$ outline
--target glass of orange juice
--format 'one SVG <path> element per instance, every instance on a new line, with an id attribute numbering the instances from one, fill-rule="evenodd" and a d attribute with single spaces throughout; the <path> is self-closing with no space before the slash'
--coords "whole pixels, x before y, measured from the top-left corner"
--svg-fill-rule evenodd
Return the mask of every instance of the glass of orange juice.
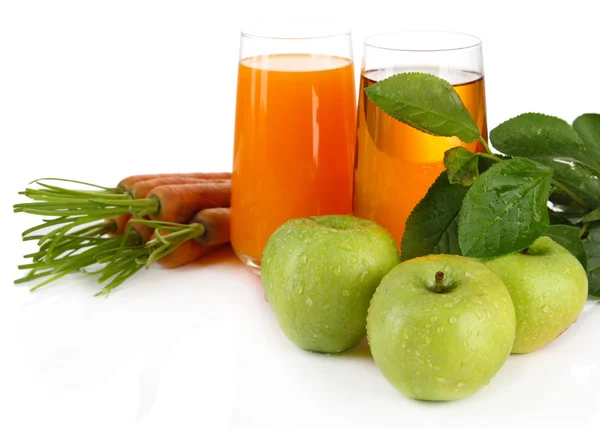
<path id="1" fill-rule="evenodd" d="M 352 213 L 352 202 L 356 122 L 356 99 L 352 53 L 351 36 L 349 30 L 326 27 L 288 25 L 278 28 L 270 26 L 242 31 L 237 90 L 231 209 L 231 240 L 234 250 L 243 262 L 259 273 L 263 249 L 270 235 L 288 219 L 317 215 Z"/>
<path id="2" fill-rule="evenodd" d="M 443 163 L 444 151 L 461 144 L 472 151 L 484 151 L 482 143 L 465 144 L 456 138 L 435 137 L 412 128 L 391 118 L 368 99 L 363 89 L 392 75 L 405 72 L 423 72 L 435 75 L 450 82 L 471 114 L 483 136 L 487 140 L 486 109 L 481 41 L 473 36 L 458 33 L 414 31 L 378 35 L 370 37 L 365 41 L 359 95 L 357 134 L 357 159 L 355 175 L 354 212 L 357 216 L 374 220 L 389 230 L 400 247 L 406 221 L 413 208 L 425 195 L 428 189 L 444 169 Z"/>

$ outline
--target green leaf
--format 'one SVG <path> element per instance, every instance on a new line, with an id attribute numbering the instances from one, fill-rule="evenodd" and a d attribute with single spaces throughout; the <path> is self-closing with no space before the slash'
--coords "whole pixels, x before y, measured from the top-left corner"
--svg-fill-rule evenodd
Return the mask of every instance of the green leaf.
<path id="1" fill-rule="evenodd" d="M 571 158 L 553 158 L 534 157 L 535 160 L 554 169 L 554 179 L 565 186 L 569 190 L 579 196 L 591 210 L 600 206 L 600 171 L 590 166 Z"/>
<path id="2" fill-rule="evenodd" d="M 462 146 L 458 146 L 446 151 L 444 155 L 444 163 L 448 176 L 449 182 L 452 184 L 460 184 L 464 186 L 470 186 L 479 175 L 478 166 L 479 160 L 478 156 Z"/>
<path id="3" fill-rule="evenodd" d="M 547 204 L 552 178 L 552 169 L 536 162 L 523 158 L 516 158 L 499 163 L 480 176 L 469 189 L 463 202 L 459 217 L 459 241 L 462 252 L 465 256 L 480 258 L 497 256 L 521 250 L 527 247 L 545 232 L 549 224 Z"/>
<path id="4" fill-rule="evenodd" d="M 436 136 L 457 137 L 464 142 L 472 142 L 480 138 L 480 133 L 469 112 L 454 89 L 447 81 L 429 74 L 412 72 L 397 74 L 381 81 L 365 89 L 367 96 L 380 108 L 390 116 L 419 130 Z"/>
<path id="5" fill-rule="evenodd" d="M 585 269 L 587 268 L 587 257 L 583 242 L 580 237 L 581 232 L 581 228 L 575 226 L 563 225 L 550 225 L 544 235 L 549 237 L 554 240 L 554 241 L 568 250 L 576 257 Z"/>
<path id="6" fill-rule="evenodd" d="M 587 256 L 587 266 L 588 272 L 600 268 L 600 224 L 595 224 L 588 229 L 588 233 L 587 237 L 583 241 L 584 246 Z"/>
<path id="7" fill-rule="evenodd" d="M 430 254 L 461 254 L 458 242 L 458 233 L 457 220 L 462 202 L 467 192 L 468 188 L 458 184 L 450 184 L 445 171 L 438 178 L 421 201 L 412 211 L 407 221 L 402 241 L 401 254 L 403 260 Z"/>
<path id="8" fill-rule="evenodd" d="M 573 127 L 563 120 L 558 118 L 537 113 L 525 113 L 509 120 L 499 125 L 490 132 L 491 141 L 494 148 L 507 155 L 531 158 L 558 157 L 572 158 L 591 166 L 600 167 L 600 159 L 595 150 L 588 150 L 585 144 Z"/>
<path id="9" fill-rule="evenodd" d="M 581 222 L 585 223 L 589 223 L 594 222 L 600 220 L 600 208 L 598 208 L 593 211 L 588 213 L 581 218 Z"/>
<path id="10" fill-rule="evenodd" d="M 593 296 L 600 297 L 600 269 L 596 269 L 596 270 L 589 272 L 588 273 L 588 294 Z"/>
<path id="11" fill-rule="evenodd" d="M 585 143 L 589 148 L 600 149 L 600 114 L 584 114 L 578 117 L 573 123 L 573 127 Z"/>
<path id="12" fill-rule="evenodd" d="M 589 294 L 600 297 L 600 224 L 597 223 L 588 229 L 588 236 L 583 241 L 583 242 L 587 257 L 587 268 L 589 287 Z"/>

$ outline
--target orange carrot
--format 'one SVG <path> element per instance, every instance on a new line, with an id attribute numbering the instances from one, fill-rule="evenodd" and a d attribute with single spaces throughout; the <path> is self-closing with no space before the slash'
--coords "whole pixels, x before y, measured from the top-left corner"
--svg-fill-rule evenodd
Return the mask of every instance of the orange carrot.
<path id="1" fill-rule="evenodd" d="M 129 222 L 129 226 L 130 226 L 138 233 L 141 238 L 143 243 L 145 243 L 152 239 L 154 233 L 154 229 L 144 224 L 136 222 Z"/>
<path id="2" fill-rule="evenodd" d="M 183 173 L 161 174 L 155 174 L 137 175 L 128 177 L 124 179 L 119 182 L 118 187 L 125 190 L 129 190 L 133 185 L 139 182 L 154 179 L 162 178 L 180 176 L 178 177 L 184 176 L 189 178 L 206 179 L 231 179 L 231 173 L 227 172 L 216 172 L 214 173 Z"/>
<path id="3" fill-rule="evenodd" d="M 123 214 L 116 216 L 104 220 L 107 222 L 113 222 L 115 225 L 115 230 L 107 234 L 111 237 L 118 236 L 123 234 L 128 223 L 131 218 L 131 214 Z"/>
<path id="4" fill-rule="evenodd" d="M 211 209 L 205 209 L 197 213 L 190 222 L 190 224 L 202 224 L 205 230 L 203 234 L 195 238 L 195 241 L 204 245 L 215 245 L 228 242 L 230 241 L 230 208 L 213 208 Z"/>
<path id="5" fill-rule="evenodd" d="M 176 250 L 165 256 L 157 260 L 157 263 L 164 267 L 171 268 L 179 267 L 197 260 L 201 257 L 207 254 L 216 248 L 219 245 L 209 246 L 200 245 L 193 240 L 189 240 L 180 245 Z"/>
<path id="6" fill-rule="evenodd" d="M 157 210 L 149 213 L 150 218 L 160 221 L 165 221 L 177 223 L 187 223 L 193 216 L 198 211 L 208 208 L 229 207 L 231 196 L 231 180 L 223 180 L 221 181 L 211 181 L 188 184 L 159 186 L 151 191 L 148 195 L 148 199 L 153 199 L 157 200 L 159 205 Z"/>
<path id="7" fill-rule="evenodd" d="M 157 227 L 151 241 L 147 245 L 151 250 L 150 261 L 155 261 L 164 266 L 171 268 L 181 266 L 196 260 L 221 245 L 229 242 L 230 236 L 230 208 L 211 208 L 202 210 L 196 214 L 188 225 L 179 225 L 172 223 L 154 222 L 150 221 L 142 222 Z M 156 238 L 158 233 L 162 239 Z"/>
<path id="8" fill-rule="evenodd" d="M 146 198 L 148 195 L 154 188 L 165 185 L 173 185 L 190 184 L 209 181 L 207 179 L 203 179 L 184 176 L 171 176 L 167 177 L 164 177 L 147 180 L 139 182 L 130 187 L 128 192 L 133 199 L 137 199 Z M 211 181 L 219 181 L 223 179 L 211 179 Z"/>

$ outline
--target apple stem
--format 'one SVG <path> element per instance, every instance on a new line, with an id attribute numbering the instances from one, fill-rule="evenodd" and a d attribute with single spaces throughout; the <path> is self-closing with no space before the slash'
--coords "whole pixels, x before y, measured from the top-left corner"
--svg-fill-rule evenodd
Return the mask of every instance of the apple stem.
<path id="1" fill-rule="evenodd" d="M 444 277 L 444 273 L 440 271 L 438 271 L 435 275 L 435 292 L 437 293 L 441 293 L 443 288 L 443 282 L 442 284 Z"/>
<path id="2" fill-rule="evenodd" d="M 521 251 L 522 254 L 527 255 L 529 254 L 529 248 L 525 248 L 525 249 Z"/>

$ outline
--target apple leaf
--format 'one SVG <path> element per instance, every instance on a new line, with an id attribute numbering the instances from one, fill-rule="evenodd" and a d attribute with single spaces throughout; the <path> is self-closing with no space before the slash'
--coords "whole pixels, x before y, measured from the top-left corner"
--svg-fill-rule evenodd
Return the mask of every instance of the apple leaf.
<path id="1" fill-rule="evenodd" d="M 595 224 L 589 228 L 587 236 L 583 241 L 584 247 L 586 251 L 587 259 L 587 267 L 589 271 L 594 270 L 600 268 L 600 224 Z"/>
<path id="2" fill-rule="evenodd" d="M 584 114 L 578 117 L 573 123 L 573 127 L 575 130 L 584 141 L 589 149 L 597 151 L 600 150 L 600 114 L 594 114 Z"/>
<path id="3" fill-rule="evenodd" d="M 600 224 L 596 223 L 589 228 L 587 237 L 582 241 L 586 252 L 587 260 L 587 268 L 589 287 L 589 294 L 600 297 Z"/>
<path id="4" fill-rule="evenodd" d="M 403 236 L 401 250 L 402 261 L 430 254 L 461 254 L 458 242 L 458 232 L 457 221 L 462 202 L 467 192 L 468 188 L 458 184 L 451 184 L 448 179 L 448 175 L 444 171 L 430 188 L 425 196 L 413 210 L 408 218 Z"/>
<path id="5" fill-rule="evenodd" d="M 559 189 L 554 189 L 549 198 L 554 216 L 559 219 L 558 223 L 575 225 L 581 222 L 583 217 L 588 213 L 588 209 L 587 209 L 577 202 L 573 200 L 572 196 Z"/>
<path id="6" fill-rule="evenodd" d="M 397 74 L 392 76 L 364 89 L 368 97 L 380 108 L 386 113 L 397 120 L 429 134 L 437 136 L 457 137 L 464 142 L 472 142 L 480 138 L 480 133 L 476 124 L 465 106 L 453 87 L 446 81 L 436 76 L 424 73 L 411 72 Z"/>
<path id="7" fill-rule="evenodd" d="M 559 118 L 537 113 L 525 113 L 508 120 L 499 125 L 490 132 L 490 136 L 493 147 L 506 155 L 530 158 L 557 157 L 573 158 L 583 163 L 597 168 L 600 167 L 600 157 L 596 150 L 588 148 L 583 140 L 571 125 Z"/>
<path id="8" fill-rule="evenodd" d="M 496 164 L 479 177 L 469 189 L 461 207 L 458 223 L 459 231 L 459 242 L 462 253 L 466 256 L 481 258 L 498 256 L 526 248 L 545 232 L 549 224 L 547 204 L 553 172 L 551 168 L 526 158 L 515 158 Z"/>
<path id="9" fill-rule="evenodd" d="M 576 257 L 585 269 L 587 269 L 587 257 L 583 242 L 580 236 L 581 228 L 575 226 L 565 225 L 550 225 L 544 235 L 549 237 L 554 240 L 554 241 L 568 250 Z"/>
<path id="10" fill-rule="evenodd" d="M 470 186 L 479 175 L 478 166 L 479 161 L 478 156 L 462 146 L 458 146 L 446 151 L 444 155 L 444 163 L 448 176 L 449 182 L 452 184 L 460 184 L 466 186 Z"/>
<path id="11" fill-rule="evenodd" d="M 597 169 L 572 158 L 531 157 L 532 159 L 554 169 L 554 179 L 581 198 L 591 208 L 595 208 L 600 207 L 600 170 Z"/>

